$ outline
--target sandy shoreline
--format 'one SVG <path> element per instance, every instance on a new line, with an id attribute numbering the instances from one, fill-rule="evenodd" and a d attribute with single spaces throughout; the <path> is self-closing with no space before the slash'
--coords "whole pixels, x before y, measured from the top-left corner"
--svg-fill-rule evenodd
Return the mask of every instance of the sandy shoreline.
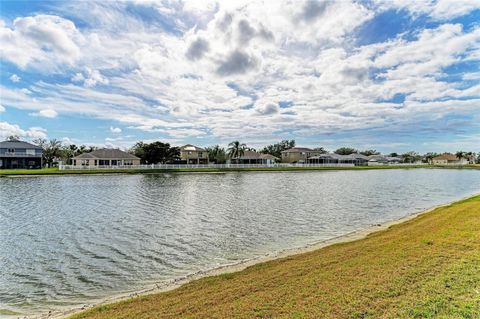
<path id="1" fill-rule="evenodd" d="M 240 271 L 250 266 L 260 263 L 313 251 L 335 244 L 349 242 L 362 239 L 372 233 L 388 229 L 392 225 L 400 224 L 432 211 L 438 208 L 448 206 L 456 202 L 461 201 L 479 195 L 480 193 L 476 193 L 447 203 L 438 205 L 419 212 L 411 213 L 399 219 L 371 226 L 336 237 L 310 244 L 300 247 L 287 249 L 246 260 L 212 269 L 195 273 L 176 279 L 165 282 L 152 285 L 143 289 L 118 295 L 107 297 L 97 301 L 92 304 L 88 304 L 81 306 L 73 306 L 63 309 L 53 309 L 48 312 L 36 315 L 27 315 L 19 314 L 6 317 L 8 318 L 45 319 L 58 319 L 65 318 L 73 314 L 98 306 L 126 300 L 140 296 L 151 294 L 159 293 L 175 289 L 189 282 L 205 277 Z"/>

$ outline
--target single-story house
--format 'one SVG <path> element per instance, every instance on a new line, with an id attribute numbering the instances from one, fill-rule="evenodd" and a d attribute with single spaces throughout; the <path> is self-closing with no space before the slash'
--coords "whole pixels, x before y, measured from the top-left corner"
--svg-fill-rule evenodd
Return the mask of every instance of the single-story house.
<path id="1" fill-rule="evenodd" d="M 99 149 L 88 153 L 84 153 L 74 157 L 72 159 L 73 166 L 79 166 L 83 167 L 88 166 L 94 167 L 103 166 L 123 166 L 140 165 L 140 159 L 136 156 L 118 149 L 105 149 Z"/>
<path id="2" fill-rule="evenodd" d="M 364 166 L 368 165 L 369 159 L 368 157 L 360 154 L 355 153 L 348 155 L 341 155 L 333 153 L 326 153 L 319 155 L 310 157 L 306 160 L 308 164 L 352 164 L 356 166 Z"/>
<path id="3" fill-rule="evenodd" d="M 367 157 L 369 158 L 368 162 L 368 165 L 371 166 L 380 165 L 384 165 L 400 163 L 401 161 L 402 160 L 398 157 L 393 157 L 381 155 L 372 155 Z"/>
<path id="4" fill-rule="evenodd" d="M 16 140 L 9 140 L 7 141 L 0 142 L 0 169 L 24 169 L 41 168 L 43 163 L 42 164 L 43 149 L 39 146 L 22 141 Z"/>
<path id="5" fill-rule="evenodd" d="M 456 155 L 450 154 L 445 153 L 445 154 L 439 156 L 433 157 L 430 162 L 434 165 L 464 165 L 469 164 L 469 159 L 465 158 L 458 158 Z"/>
<path id="6" fill-rule="evenodd" d="M 180 148 L 180 160 L 176 163 L 191 164 L 208 164 L 209 160 L 207 151 L 203 148 L 188 144 L 181 147 Z"/>
<path id="7" fill-rule="evenodd" d="M 237 164 L 258 164 L 269 165 L 274 164 L 277 160 L 278 162 L 278 158 L 270 154 L 266 154 L 260 153 L 253 151 L 247 150 L 245 151 L 244 151 L 243 155 L 236 157 L 228 161 L 228 163 Z"/>
<path id="8" fill-rule="evenodd" d="M 281 152 L 281 157 L 282 155 L 281 161 L 284 163 L 306 163 L 308 158 L 311 157 L 320 155 L 325 152 L 320 150 L 319 151 L 308 148 L 300 147 L 295 147 Z"/>

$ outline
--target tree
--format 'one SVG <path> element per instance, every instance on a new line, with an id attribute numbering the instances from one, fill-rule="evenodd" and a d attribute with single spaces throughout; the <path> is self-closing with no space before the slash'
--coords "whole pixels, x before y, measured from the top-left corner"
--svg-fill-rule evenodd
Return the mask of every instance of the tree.
<path id="1" fill-rule="evenodd" d="M 459 152 L 455 152 L 457 153 L 455 154 L 458 159 L 460 160 L 464 158 L 466 158 L 466 152 L 461 151 L 457 151 Z"/>
<path id="2" fill-rule="evenodd" d="M 289 149 L 295 147 L 295 140 L 282 140 L 281 142 L 266 146 L 260 152 L 260 153 L 269 154 L 274 156 L 278 158 L 282 157 L 281 156 L 282 151 L 288 150 Z"/>
<path id="3" fill-rule="evenodd" d="M 207 147 L 206 150 L 208 155 L 209 161 L 214 162 L 217 164 L 220 164 L 225 163 L 226 159 L 226 153 L 224 148 L 219 146 L 220 145 L 216 145 L 211 147 Z"/>
<path id="4" fill-rule="evenodd" d="M 178 147 L 171 147 L 169 143 L 165 143 L 159 141 L 148 144 L 141 142 L 137 142 L 131 150 L 135 156 L 139 157 L 142 163 L 151 164 L 155 164 L 160 163 L 164 164 L 167 163 L 172 162 L 178 159 L 180 155 L 180 151 Z"/>
<path id="5" fill-rule="evenodd" d="M 324 148 L 322 147 L 317 147 L 312 149 L 314 150 L 312 151 L 320 152 L 321 154 L 325 154 L 329 152 Z"/>
<path id="6" fill-rule="evenodd" d="M 359 152 L 356 149 L 348 147 L 341 147 L 335 151 L 336 154 L 343 155 L 348 155 L 353 154 Z"/>
<path id="7" fill-rule="evenodd" d="M 61 149 L 62 145 L 61 141 L 59 141 L 55 139 L 48 141 L 45 139 L 39 139 L 32 141 L 36 144 L 43 148 L 43 160 L 44 164 L 48 165 L 48 167 L 51 167 L 55 159 L 61 157 L 62 153 Z"/>
<path id="8" fill-rule="evenodd" d="M 381 154 L 375 150 L 363 150 L 365 151 L 361 151 L 360 154 L 367 156 L 377 155 Z"/>
<path id="9" fill-rule="evenodd" d="M 228 147 L 227 152 L 229 158 L 232 159 L 242 156 L 244 154 L 246 146 L 246 144 L 242 143 L 241 143 L 238 141 L 234 141 L 230 143 L 229 143 Z"/>
<path id="10" fill-rule="evenodd" d="M 394 152 L 393 152 L 389 154 L 389 157 L 398 157 L 399 156 L 398 153 Z"/>
<path id="11" fill-rule="evenodd" d="M 429 163 L 431 162 L 433 158 L 439 156 L 439 154 L 434 152 L 431 152 L 427 153 L 423 156 L 424 162 Z"/>
<path id="12" fill-rule="evenodd" d="M 402 158 L 404 163 L 413 163 L 421 160 L 422 157 L 417 153 L 413 151 L 412 151 L 405 153 L 401 155 Z"/>

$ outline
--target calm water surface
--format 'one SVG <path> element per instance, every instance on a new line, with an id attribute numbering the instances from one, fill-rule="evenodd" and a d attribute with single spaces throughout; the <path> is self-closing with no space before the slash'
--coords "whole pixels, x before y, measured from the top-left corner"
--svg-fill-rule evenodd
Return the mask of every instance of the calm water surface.
<path id="1" fill-rule="evenodd" d="M 0 179 L 0 310 L 0 314 L 7 309 L 26 314 L 37 313 L 56 307 L 89 303 L 104 297 L 135 290 L 196 272 L 337 236 L 375 224 L 400 218 L 408 214 L 463 197 L 480 191 L 480 171 L 415 169 L 406 170 L 230 173 L 226 174 L 173 174 L 117 176 L 66 176 Z"/>

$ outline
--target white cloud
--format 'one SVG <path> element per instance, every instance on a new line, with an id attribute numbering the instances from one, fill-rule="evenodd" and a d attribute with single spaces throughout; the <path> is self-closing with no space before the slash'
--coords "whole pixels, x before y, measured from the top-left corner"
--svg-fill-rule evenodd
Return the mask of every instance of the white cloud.
<path id="1" fill-rule="evenodd" d="M 30 115 L 34 116 L 38 116 L 48 118 L 54 118 L 58 116 L 58 114 L 55 110 L 51 109 L 43 109 L 36 113 L 30 113 Z"/>
<path id="2" fill-rule="evenodd" d="M 31 127 L 28 129 L 23 129 L 19 126 L 15 124 L 11 124 L 7 122 L 2 121 L 0 124 L 0 138 L 4 139 L 10 136 L 18 136 L 22 138 L 28 138 L 32 139 L 39 138 L 46 138 L 47 134 L 46 130 L 40 127 Z"/>
<path id="3" fill-rule="evenodd" d="M 20 81 L 22 79 L 16 74 L 12 74 L 9 79 L 13 82 L 15 82 L 15 83 Z"/>
<path id="4" fill-rule="evenodd" d="M 0 25 L 0 41 L 2 45 L 0 49 L 0 57 L 9 61 L 24 69 L 28 66 L 32 66 L 41 69 L 58 69 L 62 64 L 71 65 L 81 56 L 81 51 L 80 47 L 85 40 L 72 21 L 53 15 L 35 15 L 37 16 L 21 17 L 15 19 L 11 27 Z"/>
<path id="5" fill-rule="evenodd" d="M 403 3 L 379 3 L 375 6 L 355 1 L 318 2 L 227 2 L 199 5 L 141 1 L 141 6 L 149 6 L 169 23 L 168 32 L 154 23 L 146 23 L 125 10 L 126 3 L 103 3 L 69 2 L 59 9 L 74 15 L 89 27 L 78 29 L 71 21 L 55 16 L 39 16 L 19 18 L 10 27 L 0 26 L 0 39 L 10 39 L 19 46 L 9 45 L 2 49 L 2 57 L 24 68 L 49 68 L 54 71 L 64 67 L 71 78 L 71 84 L 55 84 L 44 80 L 33 84 L 26 89 L 2 88 L 3 104 L 35 111 L 38 116 L 43 112 L 71 113 L 118 122 L 109 129 L 113 133 L 123 125 L 177 140 L 211 135 L 219 140 L 242 136 L 254 140 L 277 139 L 282 133 L 300 136 L 315 135 L 345 130 L 386 128 L 398 131 L 422 118 L 425 127 L 435 127 L 444 117 L 453 112 L 463 114 L 480 112 L 458 101 L 478 94 L 479 87 L 470 87 L 442 80 L 447 67 L 466 61 L 477 61 L 480 57 L 480 27 L 465 30 L 458 24 L 445 23 L 430 29 L 414 30 L 406 37 L 401 35 L 386 42 L 354 47 L 357 28 L 388 8 L 399 8 Z M 440 20 L 449 5 L 444 2 L 413 2 L 403 2 L 412 14 L 431 14 Z M 471 3 L 461 2 L 460 8 L 451 8 L 454 16 L 468 11 Z M 403 102 L 384 102 L 398 94 L 406 95 Z M 46 41 L 50 54 L 43 52 L 40 38 Z M 293 103 L 285 110 L 278 105 L 281 101 Z M 434 104 L 436 99 L 446 99 L 452 104 Z M 473 72 L 463 78 L 475 80 Z M 427 109 L 437 116 L 428 118 Z"/>
<path id="6" fill-rule="evenodd" d="M 4 106 L 0 104 L 0 113 L 3 112 L 5 112 L 5 107 Z"/>
<path id="7" fill-rule="evenodd" d="M 376 3 L 383 9 L 389 9 L 393 8 L 398 9 L 405 9 L 409 11 L 414 15 L 427 15 L 436 20 L 448 20 L 465 15 L 472 11 L 480 8 L 480 2 L 477 0 L 457 0 L 453 1 L 449 0 L 440 0 L 434 1 L 430 0 L 426 1 L 408 0 L 380 0 Z"/>
<path id="8" fill-rule="evenodd" d="M 122 132 L 121 128 L 117 127 L 112 127 L 111 125 L 110 130 L 110 132 L 115 133 L 120 133 Z"/>

